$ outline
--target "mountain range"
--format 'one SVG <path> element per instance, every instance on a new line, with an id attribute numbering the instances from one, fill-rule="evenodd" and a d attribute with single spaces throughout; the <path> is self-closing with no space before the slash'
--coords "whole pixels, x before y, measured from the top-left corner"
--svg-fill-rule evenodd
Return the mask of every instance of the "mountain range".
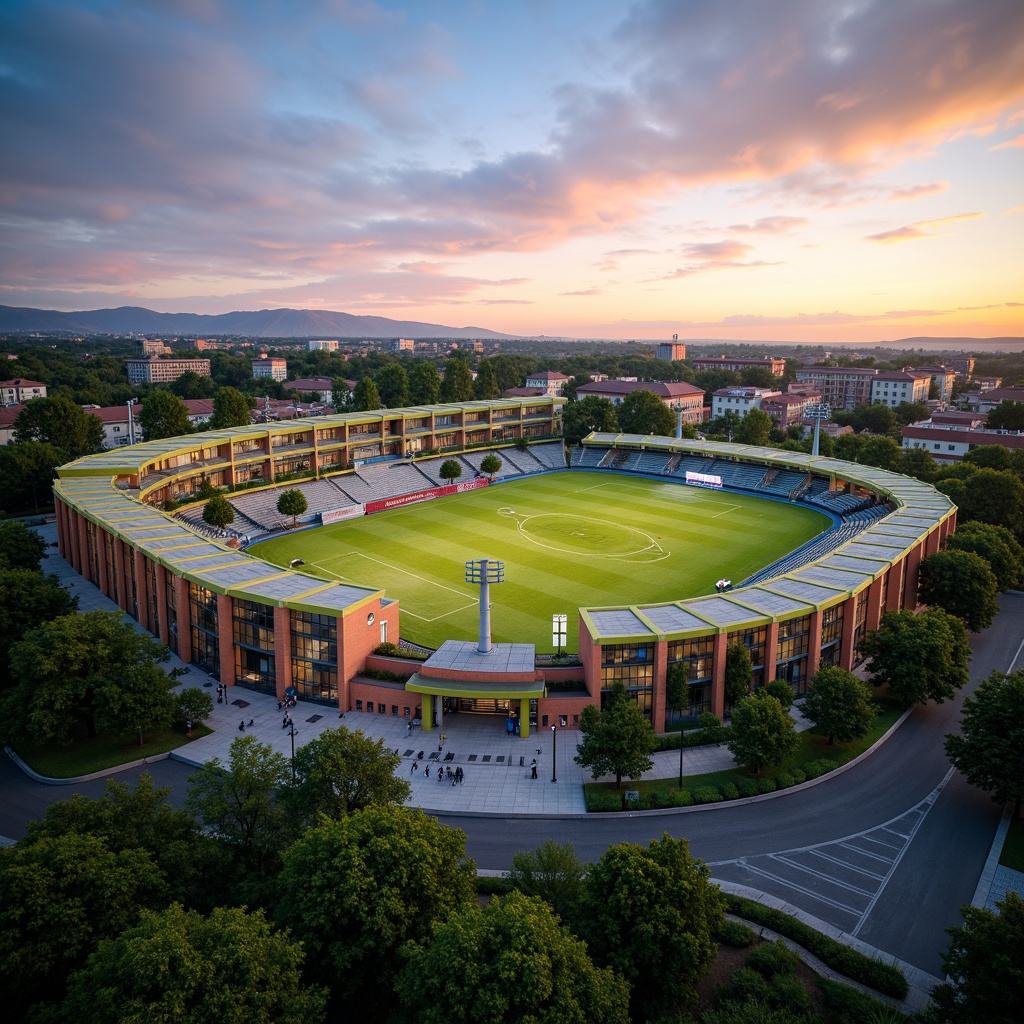
<path id="1" fill-rule="evenodd" d="M 127 306 L 109 309 L 69 312 L 0 305 L 0 333 L 41 333 L 177 335 L 282 338 L 337 338 L 376 339 L 397 337 L 428 338 L 505 339 L 514 337 L 472 326 L 457 328 L 413 321 L 395 320 L 378 316 L 362 316 L 336 311 L 285 308 L 254 311 L 238 311 L 215 315 L 188 313 L 160 313 L 141 307 Z"/>

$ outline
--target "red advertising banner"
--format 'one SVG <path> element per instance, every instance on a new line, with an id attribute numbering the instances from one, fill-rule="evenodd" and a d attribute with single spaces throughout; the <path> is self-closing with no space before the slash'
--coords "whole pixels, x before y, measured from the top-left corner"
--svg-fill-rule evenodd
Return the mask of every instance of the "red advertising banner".
<path id="1" fill-rule="evenodd" d="M 424 501 L 448 495 L 476 489 L 487 486 L 490 481 L 486 478 L 481 477 L 458 484 L 438 487 L 365 503 L 365 511 L 368 515 L 373 513 Z"/>

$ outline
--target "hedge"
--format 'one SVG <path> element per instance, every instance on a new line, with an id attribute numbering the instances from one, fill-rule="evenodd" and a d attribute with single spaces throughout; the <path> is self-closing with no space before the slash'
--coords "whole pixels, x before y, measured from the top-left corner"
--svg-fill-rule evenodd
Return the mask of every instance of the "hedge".
<path id="1" fill-rule="evenodd" d="M 814 929 L 800 921 L 782 912 L 737 895 L 725 894 L 728 911 L 737 916 L 769 928 L 792 940 L 817 957 L 828 966 L 852 980 L 857 981 L 879 992 L 897 999 L 904 999 L 908 993 L 909 987 L 906 977 L 898 967 L 867 956 Z"/>

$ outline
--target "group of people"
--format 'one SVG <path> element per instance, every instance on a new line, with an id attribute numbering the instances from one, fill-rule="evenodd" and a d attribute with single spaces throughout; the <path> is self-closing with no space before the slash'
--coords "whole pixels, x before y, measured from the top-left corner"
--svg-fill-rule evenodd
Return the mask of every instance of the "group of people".
<path id="1" fill-rule="evenodd" d="M 217 702 L 218 704 L 226 701 L 227 695 L 227 686 L 219 683 L 216 688 L 217 698 Z"/>
<path id="2" fill-rule="evenodd" d="M 464 781 L 465 775 L 461 766 L 457 766 L 454 770 L 449 766 L 445 766 L 437 765 L 436 778 L 440 781 L 446 778 L 450 781 L 452 786 L 462 785 Z M 410 772 L 411 775 L 415 775 L 419 770 L 419 759 L 413 761 Z M 430 778 L 433 770 L 431 765 L 426 763 L 423 770 L 425 777 Z"/>
<path id="3" fill-rule="evenodd" d="M 283 700 L 279 699 L 277 703 L 277 710 L 280 711 L 292 708 L 297 705 L 297 699 L 294 695 Z"/>
<path id="4" fill-rule="evenodd" d="M 238 729 L 244 732 L 246 728 L 246 724 L 244 719 L 240 721 Z M 254 726 L 254 719 L 250 718 L 248 724 L 249 728 Z"/>

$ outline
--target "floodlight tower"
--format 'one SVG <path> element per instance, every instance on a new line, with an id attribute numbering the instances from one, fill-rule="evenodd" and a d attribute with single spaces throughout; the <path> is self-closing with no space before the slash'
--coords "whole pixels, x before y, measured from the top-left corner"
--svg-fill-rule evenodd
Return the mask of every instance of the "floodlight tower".
<path id="1" fill-rule="evenodd" d="M 493 559 L 484 558 L 465 562 L 465 582 L 480 586 L 479 636 L 477 653 L 488 654 L 491 650 L 489 584 L 504 582 L 504 563 Z"/>
<path id="2" fill-rule="evenodd" d="M 822 402 L 810 405 L 806 407 L 805 412 L 806 417 L 814 420 L 814 430 L 811 455 L 817 457 L 819 452 L 820 424 L 822 420 L 828 420 L 831 416 L 831 408 L 828 403 Z"/>
<path id="3" fill-rule="evenodd" d="M 677 439 L 682 439 L 683 421 L 683 403 L 678 399 L 672 408 L 676 413 L 677 417 L 675 437 Z"/>

